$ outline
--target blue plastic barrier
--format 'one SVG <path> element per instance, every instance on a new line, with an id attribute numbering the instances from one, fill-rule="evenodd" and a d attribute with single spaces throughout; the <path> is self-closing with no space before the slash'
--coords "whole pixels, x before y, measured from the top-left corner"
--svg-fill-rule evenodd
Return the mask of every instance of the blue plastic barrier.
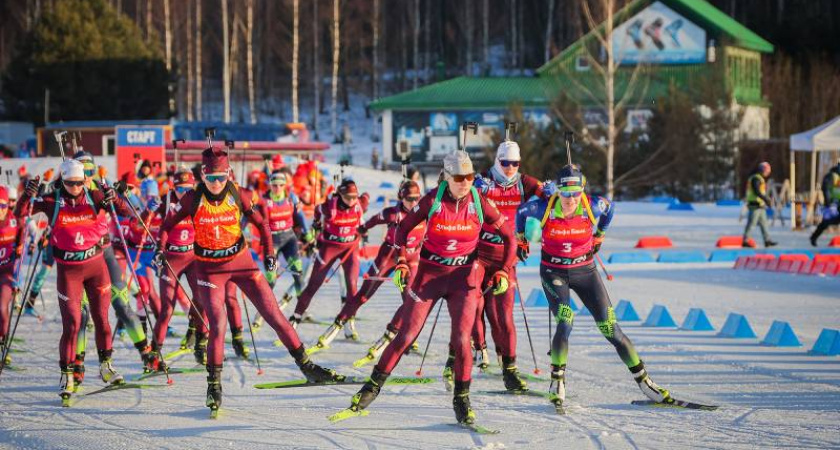
<path id="1" fill-rule="evenodd" d="M 718 250 L 713 250 L 709 258 L 709 262 L 735 262 L 738 257 L 745 256 L 753 256 L 757 253 L 752 249 L 746 249 L 742 250 L 738 249 L 720 249 Z"/>
<path id="2" fill-rule="evenodd" d="M 712 331 L 715 329 L 708 318 L 704 310 L 699 308 L 691 308 L 688 313 L 680 328 L 681 330 L 694 331 Z"/>
<path id="3" fill-rule="evenodd" d="M 532 290 L 527 298 L 524 306 L 529 307 L 547 307 L 549 304 L 546 295 L 542 289 L 536 288 Z"/>
<path id="4" fill-rule="evenodd" d="M 666 307 L 662 305 L 655 305 L 642 325 L 642 326 L 649 327 L 676 327 L 677 325 Z"/>
<path id="5" fill-rule="evenodd" d="M 652 197 L 651 200 L 652 203 L 660 203 L 669 204 L 675 201 L 676 200 L 672 197 L 668 196 L 659 196 L 655 197 Z"/>
<path id="6" fill-rule="evenodd" d="M 707 257 L 702 251 L 696 250 L 690 250 L 686 251 L 664 251 L 660 253 L 657 262 L 664 263 L 686 263 L 707 262 Z"/>
<path id="7" fill-rule="evenodd" d="M 803 346 L 795 334 L 791 326 L 788 322 L 780 321 L 774 321 L 762 342 L 763 345 L 766 345 L 780 347 L 798 347 Z"/>
<path id="8" fill-rule="evenodd" d="M 747 319 L 744 315 L 736 313 L 729 313 L 722 330 L 716 335 L 720 337 L 739 338 L 755 338 L 757 337 Z"/>
<path id="9" fill-rule="evenodd" d="M 622 299 L 617 304 L 614 311 L 616 316 L 616 319 L 620 321 L 637 321 L 641 320 L 638 314 L 633 305 L 630 301 Z"/>
<path id="10" fill-rule="evenodd" d="M 691 203 L 683 203 L 676 200 L 674 202 L 670 203 L 667 209 L 669 211 L 695 211 Z"/>
<path id="11" fill-rule="evenodd" d="M 385 197 L 381 195 L 377 197 L 375 201 L 377 203 L 384 203 L 385 201 Z"/>
<path id="12" fill-rule="evenodd" d="M 608 260 L 609 263 L 651 263 L 656 262 L 654 255 L 650 253 L 642 251 L 637 251 L 633 252 L 619 252 L 611 254 Z"/>
<path id="13" fill-rule="evenodd" d="M 835 356 L 840 355 L 840 331 L 835 329 L 823 329 L 820 334 L 809 353 L 814 355 L 831 356 Z"/>
<path id="14" fill-rule="evenodd" d="M 395 187 L 393 183 L 384 181 L 380 183 L 379 188 L 388 189 L 392 189 Z"/>
<path id="15" fill-rule="evenodd" d="M 716 203 L 717 206 L 739 206 L 739 208 L 742 204 L 740 200 L 718 200 Z"/>

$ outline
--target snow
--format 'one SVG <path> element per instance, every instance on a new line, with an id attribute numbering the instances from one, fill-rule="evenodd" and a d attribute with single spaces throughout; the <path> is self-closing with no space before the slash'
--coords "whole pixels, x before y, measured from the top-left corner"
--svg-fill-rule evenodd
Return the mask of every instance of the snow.
<path id="1" fill-rule="evenodd" d="M 254 364 L 234 359 L 230 347 L 223 375 L 224 409 L 218 421 L 209 420 L 204 403 L 204 374 L 175 375 L 173 386 L 158 389 L 124 390 L 85 398 L 72 408 L 60 408 L 56 346 L 61 327 L 56 304 L 54 275 L 45 284 L 46 318 L 43 324 L 24 316 L 17 334 L 27 340 L 17 346 L 26 353 L 13 353 L 14 364 L 26 371 L 4 371 L 0 380 L 0 448 L 382 448 L 470 448 L 493 449 L 532 448 L 840 448 L 840 358 L 807 355 L 822 328 L 836 328 L 840 322 L 837 291 L 840 279 L 731 269 L 732 263 L 659 264 L 609 264 L 614 281 L 606 282 L 614 304 L 620 299 L 631 300 L 643 320 L 654 304 L 665 304 L 678 324 L 692 307 L 703 308 L 718 331 L 729 312 L 745 313 L 759 339 L 730 339 L 715 337 L 715 332 L 694 332 L 640 327 L 640 322 L 622 323 L 656 382 L 683 399 L 722 405 L 717 412 L 646 408 L 629 405 L 632 400 L 644 398 L 623 364 L 589 317 L 578 317 L 571 339 L 567 389 L 569 393 L 567 416 L 557 416 L 550 404 L 540 398 L 481 395 L 479 391 L 503 389 L 501 380 L 474 372 L 472 403 L 482 425 L 501 430 L 501 434 L 480 436 L 452 427 L 451 395 L 440 381 L 426 385 L 386 386 L 366 417 L 331 425 L 325 417 L 347 406 L 358 387 L 346 386 L 276 390 L 254 390 L 253 384 L 301 377 L 286 350 L 272 346 L 275 337 L 266 326 L 256 336 L 265 375 L 257 376 Z M 678 248 L 711 251 L 719 235 L 740 235 L 744 223 L 738 221 L 739 208 L 698 204 L 695 212 L 667 212 L 663 204 L 621 203 L 602 252 L 629 251 L 641 235 L 668 235 Z M 357 326 L 364 342 L 355 343 L 338 338 L 331 349 L 314 355 L 315 361 L 353 375 L 367 375 L 371 369 L 353 370 L 351 362 L 363 355 L 369 343 L 377 339 L 399 303 L 396 289 L 387 282 L 362 310 Z M 542 376 L 548 377 L 548 316 L 544 308 L 528 308 L 527 315 Z M 424 367 L 424 374 L 438 378 L 444 365 L 450 320 L 443 313 Z M 788 320 L 803 343 L 803 348 L 772 348 L 758 344 L 775 319 Z M 310 311 L 320 320 L 329 321 L 339 310 L 338 284 L 336 279 L 317 294 Z M 354 167 L 347 170 L 373 198 L 390 193 L 377 188 L 382 181 L 399 181 L 399 175 Z M 115 366 L 126 375 L 140 374 L 140 359 L 130 342 L 115 342 Z M 519 368 L 531 373 L 533 365 L 521 313 L 517 305 Z M 776 225 L 770 231 L 783 248 L 806 248 L 807 236 Z M 522 297 L 540 285 L 536 267 L 520 267 Z M 419 356 L 405 356 L 393 375 L 412 376 L 420 364 Z M 97 388 L 93 338 L 90 333 L 87 391 Z M 312 344 L 325 327 L 304 324 L 299 330 L 305 343 Z M 175 367 L 193 367 L 191 354 L 172 362 Z M 178 332 L 185 329 L 185 317 L 176 317 L 173 323 Z M 281 293 L 292 280 L 284 274 L 276 291 Z M 431 326 L 427 326 L 418 341 L 424 346 Z M 530 382 L 531 389 L 546 389 L 548 383 Z M 176 348 L 179 339 L 168 339 L 167 350 Z M 146 382 L 164 383 L 159 377 Z"/>

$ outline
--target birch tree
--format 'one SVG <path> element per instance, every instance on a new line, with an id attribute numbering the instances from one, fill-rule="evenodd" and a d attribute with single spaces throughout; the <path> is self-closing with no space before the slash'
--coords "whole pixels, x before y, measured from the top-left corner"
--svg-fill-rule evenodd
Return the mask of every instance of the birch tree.
<path id="1" fill-rule="evenodd" d="M 254 78 L 253 47 L 254 19 L 253 15 L 254 4 L 254 0 L 247 0 L 246 23 L 246 66 L 248 82 L 249 115 L 251 124 L 257 124 L 256 105 L 256 98 Z M 295 101 L 295 117 L 294 121 L 297 122 L 296 111 L 297 105 Z M 295 17 L 295 27 L 297 27 L 297 14 Z M 297 28 L 295 28 L 295 40 L 297 37 Z M 296 76 L 297 67 L 295 64 L 294 68 Z M 297 52 L 297 48 L 295 48 L 295 57 Z M 298 0 L 295 0 L 296 8 Z"/>
<path id="2" fill-rule="evenodd" d="M 293 0 L 293 50 L 292 73 L 292 121 L 296 123 L 299 121 L 298 86 L 299 56 L 299 0 Z"/>
<path id="3" fill-rule="evenodd" d="M 314 87 L 313 129 L 315 139 L 319 139 L 319 116 L 321 112 L 321 81 L 320 62 L 321 58 L 319 45 L 320 19 L 318 9 L 319 0 L 312 0 L 313 8 L 313 63 L 314 75 L 313 79 Z"/>
<path id="4" fill-rule="evenodd" d="M 337 125 L 338 118 L 337 115 L 337 103 L 340 48 L 340 0 L 333 0 L 333 49 L 332 60 L 331 115 L 331 130 L 335 139 L 339 139 Z"/>
<path id="5" fill-rule="evenodd" d="M 195 31 L 195 81 L 195 104 L 196 112 L 195 116 L 198 121 L 203 120 L 203 105 L 202 98 L 203 88 L 202 65 L 202 49 L 203 45 L 202 40 L 202 4 L 203 0 L 196 0 Z"/>
<path id="6" fill-rule="evenodd" d="M 222 48 L 223 66 L 222 64 L 223 90 L 223 96 L 224 106 L 223 119 L 225 123 L 230 123 L 230 74 L 229 34 L 228 17 L 228 0 L 220 0 L 221 4 L 222 36 L 223 34 Z"/>

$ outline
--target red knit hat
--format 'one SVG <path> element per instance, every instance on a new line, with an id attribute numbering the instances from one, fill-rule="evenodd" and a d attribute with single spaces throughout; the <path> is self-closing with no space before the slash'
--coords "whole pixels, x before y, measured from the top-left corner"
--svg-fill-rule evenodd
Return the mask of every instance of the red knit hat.
<path id="1" fill-rule="evenodd" d="M 9 202 L 9 195 L 8 190 L 6 186 L 0 186 L 0 203 L 4 203 L 8 204 Z"/>
<path id="2" fill-rule="evenodd" d="M 227 153 L 221 147 L 210 147 L 202 152 L 202 172 L 206 174 L 211 173 L 229 172 L 230 166 Z"/>
<path id="3" fill-rule="evenodd" d="M 339 194 L 344 195 L 354 195 L 358 196 L 359 192 L 355 182 L 349 179 L 343 180 L 338 189 Z"/>

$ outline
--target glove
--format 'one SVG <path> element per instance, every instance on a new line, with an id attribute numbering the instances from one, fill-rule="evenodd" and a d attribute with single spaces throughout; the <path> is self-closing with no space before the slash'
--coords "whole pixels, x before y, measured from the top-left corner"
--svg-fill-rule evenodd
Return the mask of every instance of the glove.
<path id="1" fill-rule="evenodd" d="M 489 190 L 490 186 L 490 182 L 486 179 L 480 175 L 477 175 L 474 181 L 474 186 L 477 190 L 483 194 L 487 194 Z"/>
<path id="2" fill-rule="evenodd" d="M 357 231 L 361 238 L 362 242 L 362 244 L 367 244 L 368 242 L 368 230 L 362 225 L 357 228 Z"/>
<path id="3" fill-rule="evenodd" d="M 593 254 L 597 254 L 605 238 L 605 233 L 599 230 L 595 234 L 593 238 Z"/>
<path id="4" fill-rule="evenodd" d="M 129 191 L 130 187 L 126 182 L 122 181 L 117 181 L 113 186 L 114 190 L 116 190 L 119 194 L 124 195 Z"/>
<path id="5" fill-rule="evenodd" d="M 40 177 L 35 177 L 35 178 L 28 180 L 25 186 L 25 192 L 27 196 L 31 198 L 37 196 L 39 190 L 40 182 Z"/>
<path id="6" fill-rule="evenodd" d="M 268 272 L 276 272 L 277 268 L 277 260 L 275 256 L 274 256 L 269 255 L 265 256 L 264 261 L 265 267 Z"/>
<path id="7" fill-rule="evenodd" d="M 404 259 L 401 259 L 395 267 L 394 270 L 393 281 L 398 288 L 401 294 L 407 286 L 408 280 L 410 276 L 410 269 Z"/>
<path id="8" fill-rule="evenodd" d="M 548 180 L 543 183 L 542 188 L 545 199 L 551 196 L 555 193 L 557 189 L 556 185 L 553 180 Z"/>
<path id="9" fill-rule="evenodd" d="M 165 255 L 161 249 L 157 249 L 153 255 L 152 264 L 155 269 L 156 274 L 159 278 L 163 275 L 165 266 L 166 266 L 165 259 Z"/>
<path id="10" fill-rule="evenodd" d="M 105 185 L 102 189 L 104 196 L 103 203 L 105 206 L 109 206 L 113 204 L 116 199 L 116 193 L 114 189 Z"/>
<path id="11" fill-rule="evenodd" d="M 524 233 L 517 233 L 517 256 L 522 262 L 526 261 L 529 256 L 530 252 L 529 241 L 525 238 Z"/>
<path id="12" fill-rule="evenodd" d="M 160 207 L 161 203 L 159 197 L 151 197 L 147 203 L 146 208 L 149 212 L 154 212 Z"/>
<path id="13" fill-rule="evenodd" d="M 491 280 L 491 286 L 493 287 L 492 294 L 495 295 L 499 295 L 503 294 L 508 290 L 509 286 L 509 280 L 508 275 L 505 271 L 501 270 L 496 272 L 493 276 Z"/>

